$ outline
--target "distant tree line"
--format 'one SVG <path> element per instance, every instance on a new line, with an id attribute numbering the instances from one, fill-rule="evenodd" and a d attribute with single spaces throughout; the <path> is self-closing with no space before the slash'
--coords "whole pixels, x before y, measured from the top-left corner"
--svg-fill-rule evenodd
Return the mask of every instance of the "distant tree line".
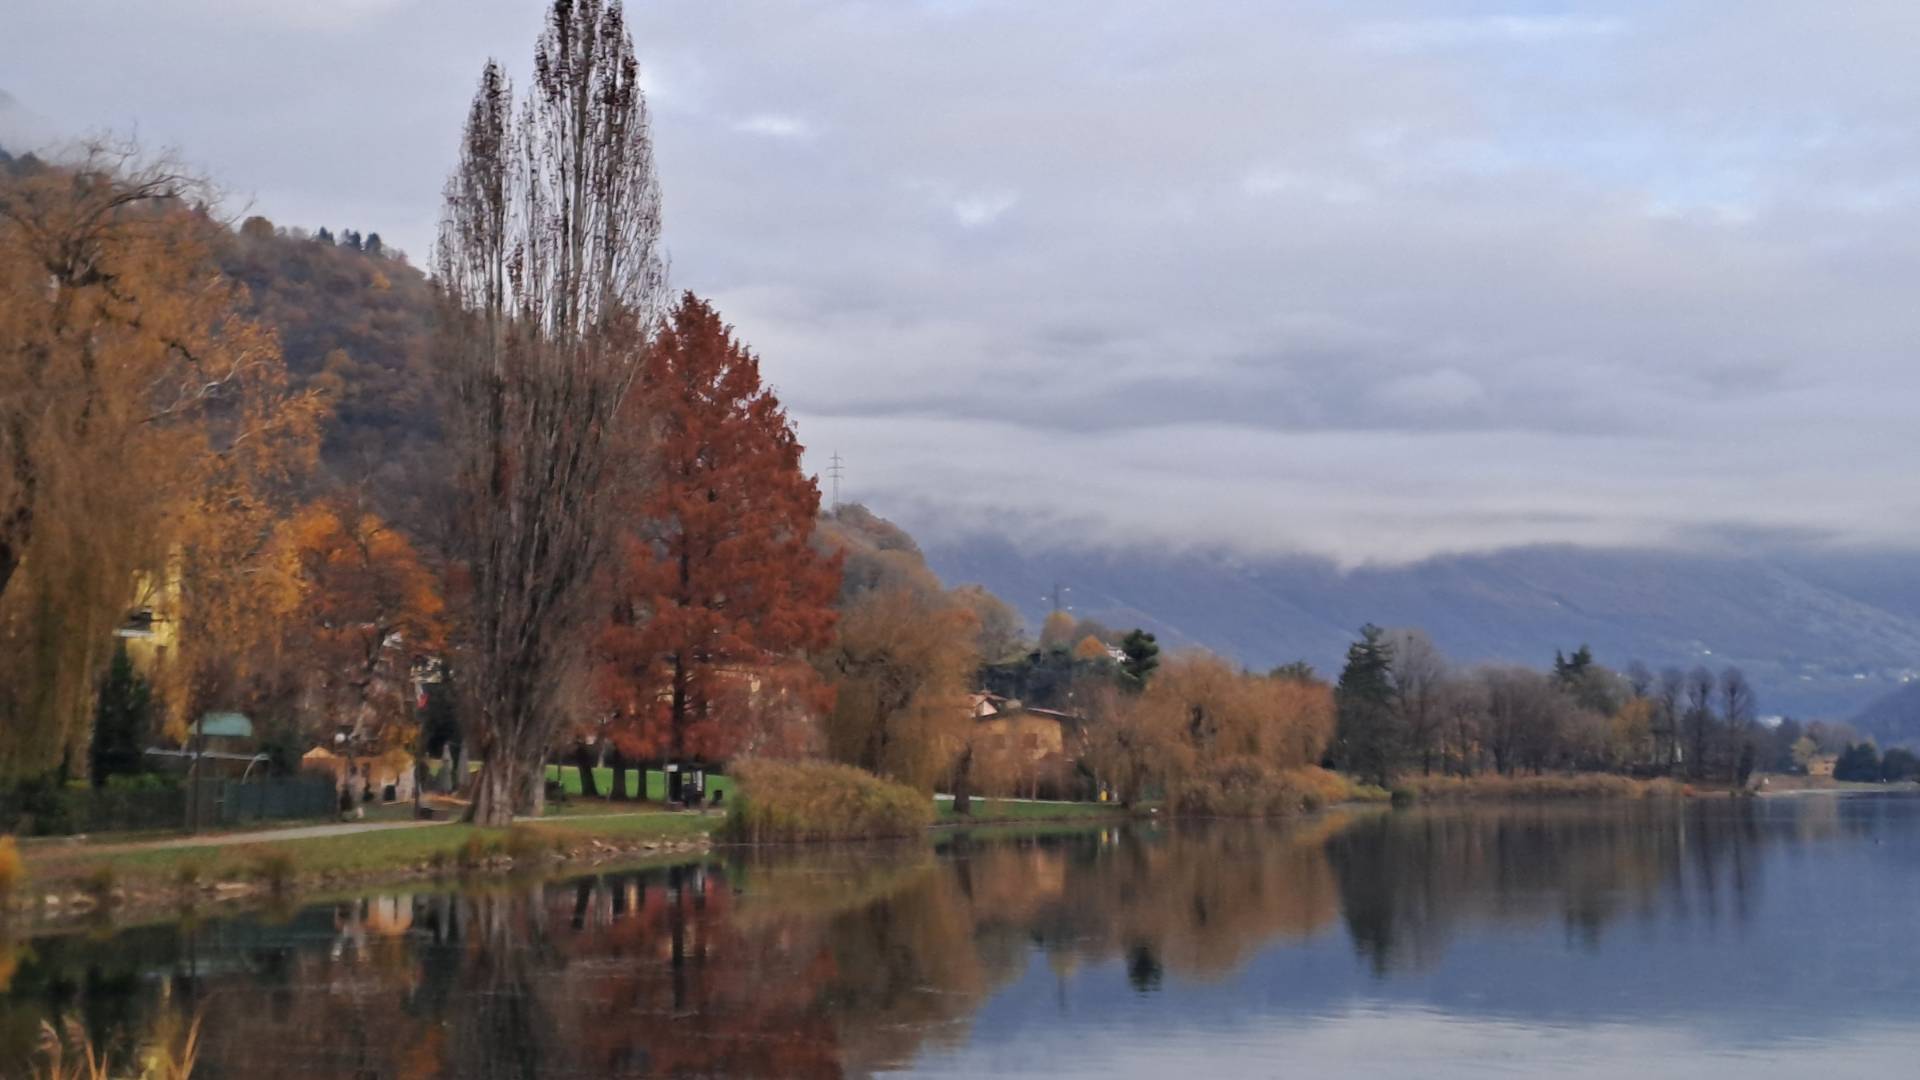
<path id="1" fill-rule="evenodd" d="M 1807 734 L 1792 720 L 1770 727 L 1757 720 L 1755 691 L 1739 668 L 1669 667 L 1656 674 L 1636 660 L 1620 673 L 1599 664 L 1587 646 L 1555 654 L 1552 668 L 1542 671 L 1513 666 L 1454 667 L 1420 630 L 1366 627 L 1350 647 L 1336 690 L 1338 725 L 1330 753 L 1340 767 L 1379 784 L 1405 772 L 1467 776 L 1482 772 L 1596 771 L 1744 784 L 1756 769 L 1794 770 L 1796 746 Z"/>

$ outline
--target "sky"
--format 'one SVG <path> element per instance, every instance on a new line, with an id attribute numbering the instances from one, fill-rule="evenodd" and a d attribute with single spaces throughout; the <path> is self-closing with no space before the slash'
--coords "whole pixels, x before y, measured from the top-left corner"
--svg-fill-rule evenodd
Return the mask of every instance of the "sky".
<path id="1" fill-rule="evenodd" d="M 835 450 L 846 460 L 845 495 L 929 531 L 985 530 L 1051 543 L 1189 545 L 1385 562 L 1543 542 L 1707 548 L 1765 537 L 1800 545 L 1907 546 L 1920 531 L 1920 444 L 1912 411 L 1920 390 L 1920 14 L 1908 0 L 1660 0 L 1574 3 L 1454 0 L 642 0 L 628 11 L 652 104 L 675 285 L 709 296 L 758 351 L 818 469 Z M 533 0 L 2 0 L 0 139 L 10 144 L 89 132 L 132 134 L 214 176 L 239 208 L 284 225 L 374 230 L 424 263 L 465 106 L 488 55 L 524 77 L 543 6 Z"/>

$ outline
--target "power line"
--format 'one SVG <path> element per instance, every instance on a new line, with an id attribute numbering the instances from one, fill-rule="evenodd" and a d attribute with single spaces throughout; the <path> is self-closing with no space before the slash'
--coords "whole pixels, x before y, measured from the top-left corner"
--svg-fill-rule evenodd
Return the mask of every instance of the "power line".
<path id="1" fill-rule="evenodd" d="M 841 481 L 844 474 L 844 458 L 835 450 L 830 459 L 830 464 L 827 471 L 832 481 L 832 507 L 836 515 L 841 508 Z"/>

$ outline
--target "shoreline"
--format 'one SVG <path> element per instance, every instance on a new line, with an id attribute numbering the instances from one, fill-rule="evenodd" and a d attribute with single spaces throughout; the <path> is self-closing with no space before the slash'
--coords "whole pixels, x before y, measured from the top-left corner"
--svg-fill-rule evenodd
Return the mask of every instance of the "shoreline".
<path id="1" fill-rule="evenodd" d="M 504 829 L 482 829 L 456 822 L 385 824 L 294 839 L 249 831 L 128 843 L 110 837 L 22 847 L 28 875 L 0 905 L 0 933 L 31 935 L 102 924 L 131 925 L 164 917 L 238 914 L 280 904 L 303 905 L 389 886 L 455 887 L 532 876 L 567 876 L 600 868 L 636 869 L 698 862 L 724 850 L 764 846 L 721 840 L 725 817 L 708 813 L 644 811 L 562 815 L 525 821 Z M 1099 828 L 1155 817 L 1109 806 L 1060 812 L 1051 804 L 1049 812 L 988 813 L 932 823 L 925 832 L 930 839 L 978 828 Z M 343 848 L 355 849 L 352 861 L 327 857 Z M 330 826 L 308 825 L 285 831 L 316 832 Z"/>
<path id="2" fill-rule="evenodd" d="M 82 879 L 63 877 L 40 882 L 30 879 L 20 895 L 6 901 L 0 932 L 33 935 L 77 927 L 137 925 L 163 918 L 242 914 L 283 905 L 299 907 L 394 886 L 421 886 L 434 889 L 510 881 L 519 878 L 561 876 L 597 868 L 638 869 L 694 863 L 709 857 L 717 847 L 706 834 L 691 840 L 613 842 L 595 838 L 583 844 L 515 857 L 502 851 L 472 865 L 421 862 L 353 872 L 296 873 L 286 880 L 241 876 L 186 883 L 149 877 L 116 884 L 102 893 Z"/>
<path id="3" fill-rule="evenodd" d="M 0 904 L 0 934 L 31 935 L 80 926 L 136 924 L 165 917 L 235 914 L 275 905 L 303 905 L 391 886 L 457 887 L 532 875 L 563 876 L 604 868 L 633 869 L 698 862 L 722 851 L 763 846 L 720 840 L 724 816 L 699 812 L 618 812 L 569 814 L 516 823 L 505 829 L 482 829 L 456 822 L 395 823 L 342 831 L 323 825 L 133 842 L 105 837 L 22 847 L 27 875 Z M 975 829 L 1064 831 L 1185 820 L 1152 807 L 980 799 L 969 817 L 943 812 L 925 831 L 932 842 Z M 1647 792 L 1526 794 L 1501 784 L 1474 785 L 1416 799 L 1415 806 L 1666 800 Z M 1748 791 L 1758 798 L 1920 796 L 1920 786 L 1859 784 Z M 1733 798 L 1743 793 L 1714 788 L 1676 796 L 1672 801 Z M 1323 809 L 1386 808 L 1376 801 L 1356 800 Z M 1293 818 L 1233 819 L 1283 821 Z"/>

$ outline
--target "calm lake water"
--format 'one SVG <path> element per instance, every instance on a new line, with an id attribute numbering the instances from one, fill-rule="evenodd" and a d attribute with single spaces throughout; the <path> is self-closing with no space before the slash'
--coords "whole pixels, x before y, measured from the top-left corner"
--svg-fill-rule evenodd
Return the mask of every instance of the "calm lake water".
<path id="1" fill-rule="evenodd" d="M 205 1011 L 205 1045 L 197 1077 L 1011 1076 L 1072 1077 L 1458 1076 L 1841 1077 L 1905 1074 L 1920 1055 L 1920 799 L 1820 796 L 1671 805 L 1525 806 L 1340 815 L 1293 828 L 1235 825 L 1142 827 L 1053 837 L 944 837 L 937 851 L 825 850 L 557 882 L 377 896 L 293 912 L 11 941 L 0 954 L 0 1074 L 22 1074 L 42 1018 L 76 1018 L 121 1056 Z"/>

